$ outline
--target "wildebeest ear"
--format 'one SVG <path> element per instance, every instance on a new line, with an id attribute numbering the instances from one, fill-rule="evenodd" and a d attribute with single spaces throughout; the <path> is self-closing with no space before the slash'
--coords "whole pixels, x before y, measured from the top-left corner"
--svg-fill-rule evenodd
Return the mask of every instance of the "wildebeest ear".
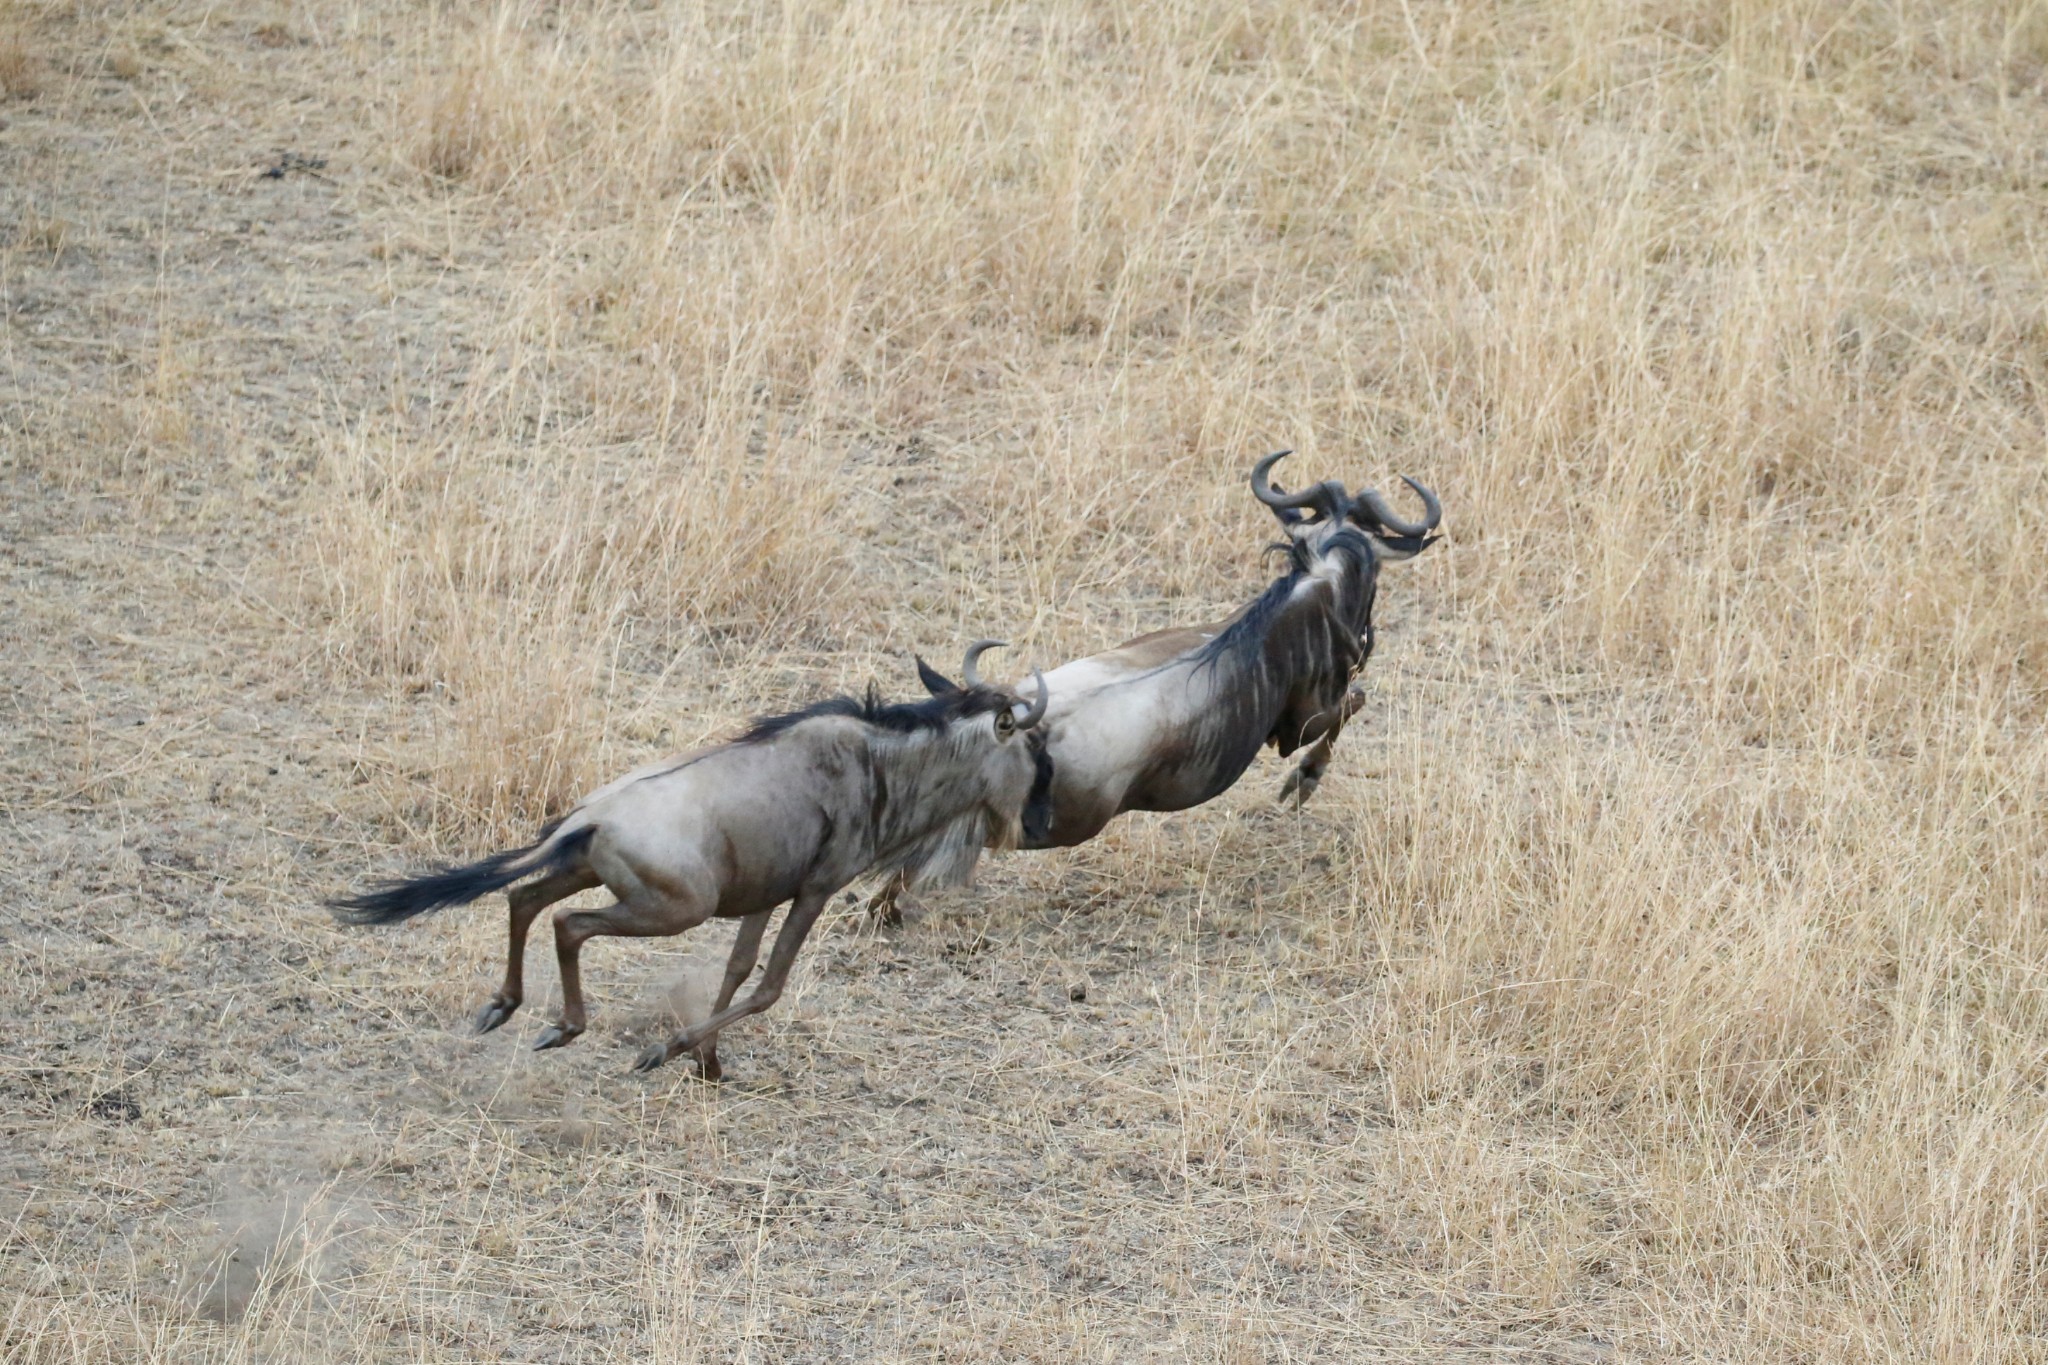
<path id="1" fill-rule="evenodd" d="M 871 679 L 867 687 L 865 695 L 865 709 L 871 714 L 880 710 L 883 706 L 883 702 L 878 681 Z"/>
<path id="2" fill-rule="evenodd" d="M 937 696 L 960 690 L 957 685 L 935 670 L 920 656 L 914 654 L 919 680 L 933 696 Z"/>

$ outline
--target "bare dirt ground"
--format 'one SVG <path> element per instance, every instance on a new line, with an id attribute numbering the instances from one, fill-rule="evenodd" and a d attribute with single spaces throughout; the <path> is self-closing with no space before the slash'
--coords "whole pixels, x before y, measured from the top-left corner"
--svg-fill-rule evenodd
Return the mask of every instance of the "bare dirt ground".
<path id="1" fill-rule="evenodd" d="M 0 10 L 0 886 L 0 1359 L 2018 1360 L 2042 1357 L 2048 1057 L 2043 627 L 2043 18 L 2029 5 L 1825 14 L 1792 7 L 1404 6 L 1362 18 L 1295 3 L 1110 15 L 1067 7 L 513 5 L 491 12 L 178 4 Z M 1317 478 L 1422 474 L 1450 505 L 1448 546 L 1386 574 L 1370 704 L 1306 812 L 1276 810 L 1277 762 L 1200 812 L 1128 819 L 1081 851 L 1001 857 L 891 931 L 835 911 L 780 1007 L 725 1037 L 726 1084 L 626 1067 L 724 936 L 590 951 L 595 1027 L 565 1052 L 527 1052 L 550 996 L 486 1039 L 467 1030 L 503 953 L 496 902 L 375 935 L 333 927 L 319 901 L 370 877 L 501 846 L 623 766 L 827 691 L 914 687 L 907 656 L 1001 633 L 1038 663 L 1230 608 L 1270 572 L 1243 467 L 1282 444 Z"/>

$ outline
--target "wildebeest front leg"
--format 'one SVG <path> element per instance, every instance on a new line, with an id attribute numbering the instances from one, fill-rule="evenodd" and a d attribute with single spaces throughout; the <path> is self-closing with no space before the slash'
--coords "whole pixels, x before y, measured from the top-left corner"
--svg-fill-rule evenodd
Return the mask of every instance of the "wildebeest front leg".
<path id="1" fill-rule="evenodd" d="M 715 1037 L 733 1022 L 771 1007 L 781 995 L 788 973 L 806 937 L 828 900 L 829 894 L 802 894 L 795 900 L 780 930 L 761 983 L 745 1001 L 716 1012 L 710 1019 L 680 1033 L 666 1045 L 653 1045 L 644 1052 L 635 1064 L 635 1070 L 651 1071 L 684 1052 L 693 1050 L 705 1039 Z"/>
<path id="2" fill-rule="evenodd" d="M 508 959 L 502 986 L 476 1016 L 476 1033 L 481 1034 L 494 1030 L 510 1018 L 523 1002 L 523 965 L 525 944 L 532 922 L 543 909 L 566 897 L 599 884 L 597 877 L 586 869 L 564 869 L 512 890 L 508 895 L 509 913 Z"/>
<path id="3" fill-rule="evenodd" d="M 1291 795 L 1297 808 L 1303 805 L 1316 790 L 1327 769 L 1335 742 L 1347 721 L 1364 704 L 1364 693 L 1354 686 L 1346 695 L 1336 710 L 1334 719 L 1303 755 L 1284 783 L 1277 799 L 1284 804 Z"/>
<path id="4" fill-rule="evenodd" d="M 714 1015 L 728 1007 L 738 988 L 753 970 L 758 958 L 759 946 L 772 911 L 761 911 L 743 918 L 731 949 L 718 996 L 712 1011 Z M 696 1051 L 701 1076 L 707 1081 L 718 1081 L 723 1075 L 717 1056 L 717 1035 L 713 1034 L 698 1045 Z"/>

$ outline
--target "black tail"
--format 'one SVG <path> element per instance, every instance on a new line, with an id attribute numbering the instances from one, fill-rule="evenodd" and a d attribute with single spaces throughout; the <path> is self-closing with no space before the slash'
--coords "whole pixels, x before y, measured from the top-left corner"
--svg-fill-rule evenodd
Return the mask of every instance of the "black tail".
<path id="1" fill-rule="evenodd" d="M 381 883 L 362 893 L 328 902 L 340 922 L 358 925 L 394 924 L 425 912 L 469 902 L 508 885 L 537 870 L 558 867 L 592 838 L 597 826 L 589 824 L 560 839 L 543 857 L 534 857 L 552 838 L 552 831 L 545 832 L 540 840 L 523 848 L 496 853 L 469 865 L 441 867 L 417 877 Z"/>

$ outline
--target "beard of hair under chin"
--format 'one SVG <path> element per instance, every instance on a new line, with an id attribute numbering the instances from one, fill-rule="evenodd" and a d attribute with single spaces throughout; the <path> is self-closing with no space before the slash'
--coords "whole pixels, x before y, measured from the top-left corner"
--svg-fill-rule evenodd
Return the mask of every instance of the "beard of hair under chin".
<path id="1" fill-rule="evenodd" d="M 906 881 L 911 888 L 920 890 L 962 885 L 970 881 L 983 848 L 1012 849 L 1021 841 L 1021 820 L 996 820 L 984 809 L 951 821 L 926 839 L 905 863 Z"/>
<path id="2" fill-rule="evenodd" d="M 982 815 L 984 847 L 1000 852 L 1013 851 L 1022 843 L 1023 833 L 1021 815 L 1004 819 L 995 812 L 984 811 Z"/>

